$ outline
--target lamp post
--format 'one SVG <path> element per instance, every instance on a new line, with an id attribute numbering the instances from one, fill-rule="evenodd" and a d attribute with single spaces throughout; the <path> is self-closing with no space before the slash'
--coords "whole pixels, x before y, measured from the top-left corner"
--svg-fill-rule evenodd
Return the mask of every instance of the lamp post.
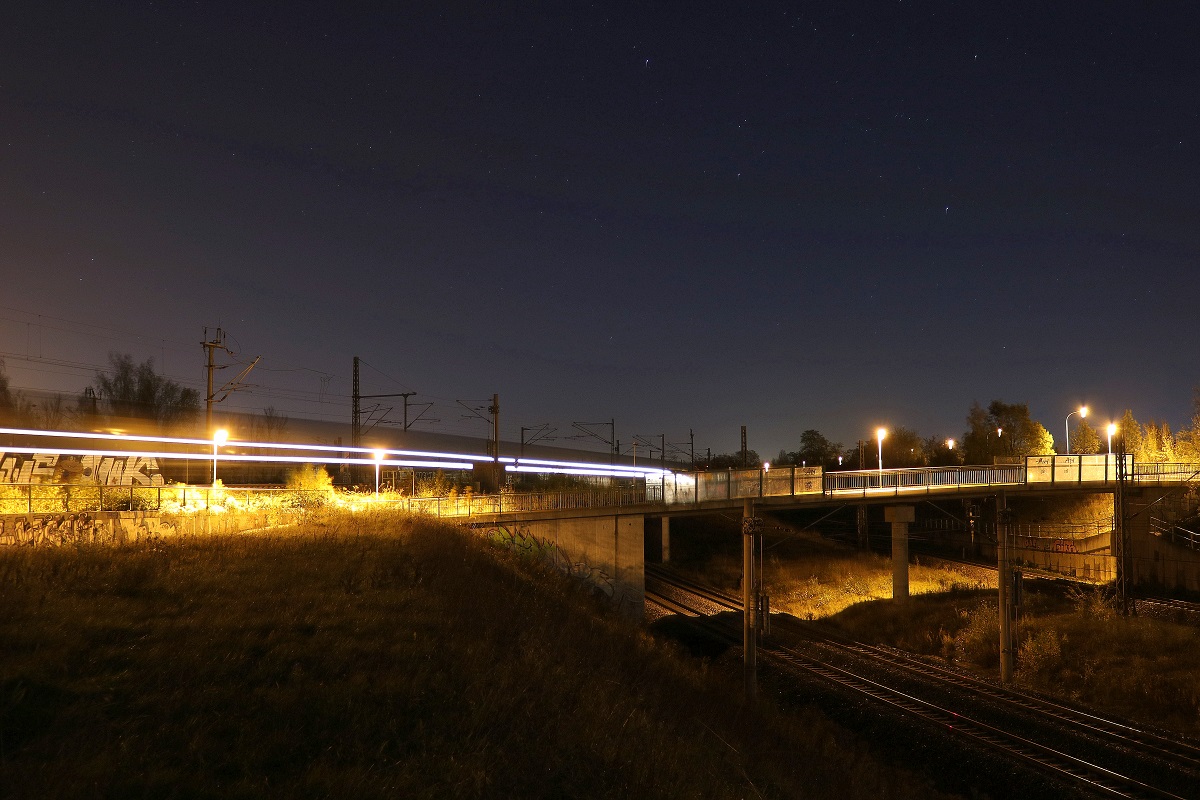
<path id="1" fill-rule="evenodd" d="M 381 463 L 385 455 L 383 450 L 376 449 L 373 454 L 375 462 L 375 497 L 377 500 L 379 496 L 380 472 Z"/>
<path id="2" fill-rule="evenodd" d="M 1065 433 L 1066 437 L 1065 446 L 1065 454 L 1070 455 L 1069 428 L 1069 417 L 1077 414 L 1080 416 L 1081 420 L 1087 417 L 1088 410 L 1087 406 L 1081 406 L 1078 410 L 1070 412 L 1065 419 Z"/>
<path id="3" fill-rule="evenodd" d="M 1108 442 L 1108 454 L 1111 455 L 1112 453 L 1112 437 L 1116 432 L 1118 427 L 1115 423 L 1111 423 L 1107 426 Z"/>
<path id="4" fill-rule="evenodd" d="M 217 472 L 218 448 L 226 442 L 228 438 L 228 432 L 224 429 L 219 429 L 213 433 L 213 471 L 212 484 L 215 485 L 217 481 Z"/>
<path id="5" fill-rule="evenodd" d="M 886 428 L 881 427 L 877 429 L 876 434 L 878 446 L 878 469 L 882 472 L 882 441 L 886 438 L 887 432 Z"/>

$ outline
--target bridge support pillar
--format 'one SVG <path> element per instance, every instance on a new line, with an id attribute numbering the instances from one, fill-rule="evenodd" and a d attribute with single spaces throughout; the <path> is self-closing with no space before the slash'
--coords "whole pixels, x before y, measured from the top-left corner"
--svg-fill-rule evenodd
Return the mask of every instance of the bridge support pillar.
<path id="1" fill-rule="evenodd" d="M 669 563 L 670 557 L 670 532 L 669 517 L 665 515 L 661 519 L 661 557 L 662 563 Z"/>
<path id="2" fill-rule="evenodd" d="M 893 580 L 893 601 L 906 601 L 909 596 L 908 529 L 908 525 L 915 520 L 915 508 L 911 506 L 890 506 L 885 508 L 885 520 L 891 524 Z"/>

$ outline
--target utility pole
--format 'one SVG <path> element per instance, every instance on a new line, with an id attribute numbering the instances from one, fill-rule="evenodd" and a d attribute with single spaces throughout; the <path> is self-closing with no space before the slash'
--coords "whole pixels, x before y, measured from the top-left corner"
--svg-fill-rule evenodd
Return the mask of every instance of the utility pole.
<path id="1" fill-rule="evenodd" d="M 208 329 L 205 327 L 204 340 L 201 344 L 206 351 L 206 366 L 207 378 L 206 401 L 206 436 L 211 437 L 213 433 L 213 420 L 214 390 L 213 385 L 214 371 L 217 367 L 215 363 L 215 350 L 219 349 L 229 352 L 224 343 L 224 332 L 219 326 L 213 339 L 209 340 Z"/>
<path id="2" fill-rule="evenodd" d="M 1013 614 L 1011 559 L 1009 546 L 1012 512 L 1006 506 L 1005 494 L 1001 490 L 996 497 L 996 523 L 998 570 L 998 594 L 1000 638 L 1000 679 L 1002 684 L 1011 683 L 1013 668 L 1012 635 L 1011 627 Z"/>
<path id="3" fill-rule="evenodd" d="M 206 327 L 202 346 L 206 351 L 207 388 L 206 393 L 206 436 L 211 437 L 213 433 L 213 406 L 227 398 L 234 391 L 247 387 L 242 381 L 250 372 L 262 357 L 258 356 L 235 377 L 226 383 L 219 389 L 214 389 L 214 370 L 223 369 L 229 365 L 216 365 L 215 360 L 215 351 L 221 349 L 232 356 L 233 354 L 225 345 L 225 335 L 223 329 L 218 327 L 214 337 L 210 339 Z"/>
<path id="4" fill-rule="evenodd" d="M 695 471 L 695 460 L 694 437 L 694 430 L 689 429 L 690 455 L 690 467 L 692 471 Z"/>
<path id="5" fill-rule="evenodd" d="M 493 432 L 492 455 L 496 459 L 493 466 L 494 478 L 497 493 L 499 492 L 502 485 L 503 469 L 499 461 L 500 451 L 499 417 L 500 411 L 498 392 L 493 395 L 492 405 L 488 409 L 492 416 Z"/>
<path id="6" fill-rule="evenodd" d="M 407 431 L 409 426 L 408 419 L 408 398 L 416 394 L 416 392 L 411 392 L 398 393 L 403 399 L 403 426 L 402 430 Z"/>
<path id="7" fill-rule="evenodd" d="M 361 394 L 360 373 L 360 359 L 357 355 L 353 357 L 352 414 L 352 426 L 351 447 L 362 447 L 363 432 L 361 401 L 365 399 L 374 399 L 402 397 L 404 402 L 404 417 L 403 430 L 407 431 L 409 427 L 408 418 L 408 398 L 416 394 L 416 392 L 387 393 L 366 395 Z M 357 467 L 353 467 L 354 482 L 358 483 Z M 380 421 L 376 420 L 372 427 Z M 429 404 L 424 404 L 427 410 Z"/>
<path id="8" fill-rule="evenodd" d="M 525 446 L 543 440 L 554 440 L 557 429 L 550 427 L 550 423 L 542 423 L 541 425 L 534 427 L 521 426 L 521 440 L 519 456 L 522 460 L 525 455 Z M 526 440 L 526 433 L 533 433 L 530 438 Z"/>
<path id="9" fill-rule="evenodd" d="M 1131 459 L 1126 450 L 1126 437 L 1122 430 L 1118 440 L 1116 489 L 1114 499 L 1114 520 L 1116 524 L 1114 553 L 1115 557 L 1117 598 L 1123 615 L 1129 615 L 1132 605 L 1129 592 L 1130 574 L 1132 566 L 1131 539 L 1127 515 L 1127 484 L 1129 477 Z"/>
<path id="10" fill-rule="evenodd" d="M 360 381 L 360 360 L 358 356 L 353 356 L 352 398 L 352 427 L 351 446 L 356 448 L 361 445 L 361 404 Z"/>
<path id="11" fill-rule="evenodd" d="M 353 449 L 361 446 L 361 403 L 360 380 L 360 360 L 358 356 L 353 356 L 352 398 L 352 426 L 351 445 Z M 351 482 L 356 485 L 360 482 L 359 466 L 355 465 L 350 467 L 351 473 Z M 355 452 L 353 457 L 358 457 L 359 453 Z"/>
<path id="12" fill-rule="evenodd" d="M 745 470 L 748 466 L 747 432 L 746 425 L 741 425 L 741 467 Z"/>

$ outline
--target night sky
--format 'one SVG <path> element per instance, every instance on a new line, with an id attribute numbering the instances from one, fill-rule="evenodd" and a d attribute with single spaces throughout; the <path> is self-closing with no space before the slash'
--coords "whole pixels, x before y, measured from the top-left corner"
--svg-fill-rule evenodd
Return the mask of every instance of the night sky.
<path id="1" fill-rule="evenodd" d="M 971 401 L 1024 402 L 1059 441 L 1066 413 L 1086 401 L 1100 423 L 1130 407 L 1138 418 L 1186 423 L 1200 375 L 1197 258 L 1200 242 L 1200 14 L 1191 3 L 393 3 L 22 3 L 6 5 L 0 50 L 0 353 L 15 388 L 78 392 L 115 349 L 154 362 L 176 381 L 203 388 L 203 328 L 224 327 L 239 359 L 263 356 L 250 381 L 225 407 L 348 421 L 352 356 L 362 356 L 364 393 L 414 391 L 440 422 L 421 429 L 487 435 L 483 420 L 464 420 L 455 399 L 479 405 L 499 392 L 503 437 L 516 440 L 521 426 L 615 419 L 623 445 L 638 434 L 725 452 L 738 449 L 741 424 L 761 454 L 799 447 L 799 432 L 812 427 L 848 444 L 885 423 L 939 436 L 961 435 Z"/>

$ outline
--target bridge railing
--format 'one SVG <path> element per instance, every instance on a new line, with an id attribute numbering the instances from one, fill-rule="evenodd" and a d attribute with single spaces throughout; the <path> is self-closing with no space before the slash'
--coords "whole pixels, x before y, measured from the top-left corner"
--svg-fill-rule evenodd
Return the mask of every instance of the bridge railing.
<path id="1" fill-rule="evenodd" d="M 647 501 L 673 505 L 761 497 L 850 494 L 898 494 L 954 488 L 1022 484 L 1026 472 L 1022 465 L 977 466 L 824 472 L 820 467 L 774 467 L 767 469 L 727 470 L 710 472 L 666 474 L 660 478 L 647 478 Z"/>
<path id="2" fill-rule="evenodd" d="M 1132 479 L 1136 482 L 1154 483 L 1159 482 L 1181 482 L 1192 481 L 1200 479 L 1200 464 L 1194 463 L 1135 462 L 1132 469 Z"/>
<path id="3" fill-rule="evenodd" d="M 897 469 L 893 470 L 859 470 L 826 473 L 824 477 L 824 492 L 831 495 L 850 494 L 896 494 L 935 490 L 941 488 L 953 488 L 1021 484 L 1024 478 L 1024 470 L 1021 466 L 1007 465 L 977 466 Z"/>
<path id="4" fill-rule="evenodd" d="M 1200 534 L 1180 526 L 1172 522 L 1157 519 L 1152 517 L 1150 521 L 1151 533 L 1170 542 L 1175 545 L 1195 550 L 1200 549 Z"/>
<path id="5" fill-rule="evenodd" d="M 1097 454 L 1095 455 L 1054 455 L 1028 456 L 1025 460 L 1025 483 L 1068 483 L 1107 482 L 1116 480 L 1118 475 L 1118 454 Z"/>

